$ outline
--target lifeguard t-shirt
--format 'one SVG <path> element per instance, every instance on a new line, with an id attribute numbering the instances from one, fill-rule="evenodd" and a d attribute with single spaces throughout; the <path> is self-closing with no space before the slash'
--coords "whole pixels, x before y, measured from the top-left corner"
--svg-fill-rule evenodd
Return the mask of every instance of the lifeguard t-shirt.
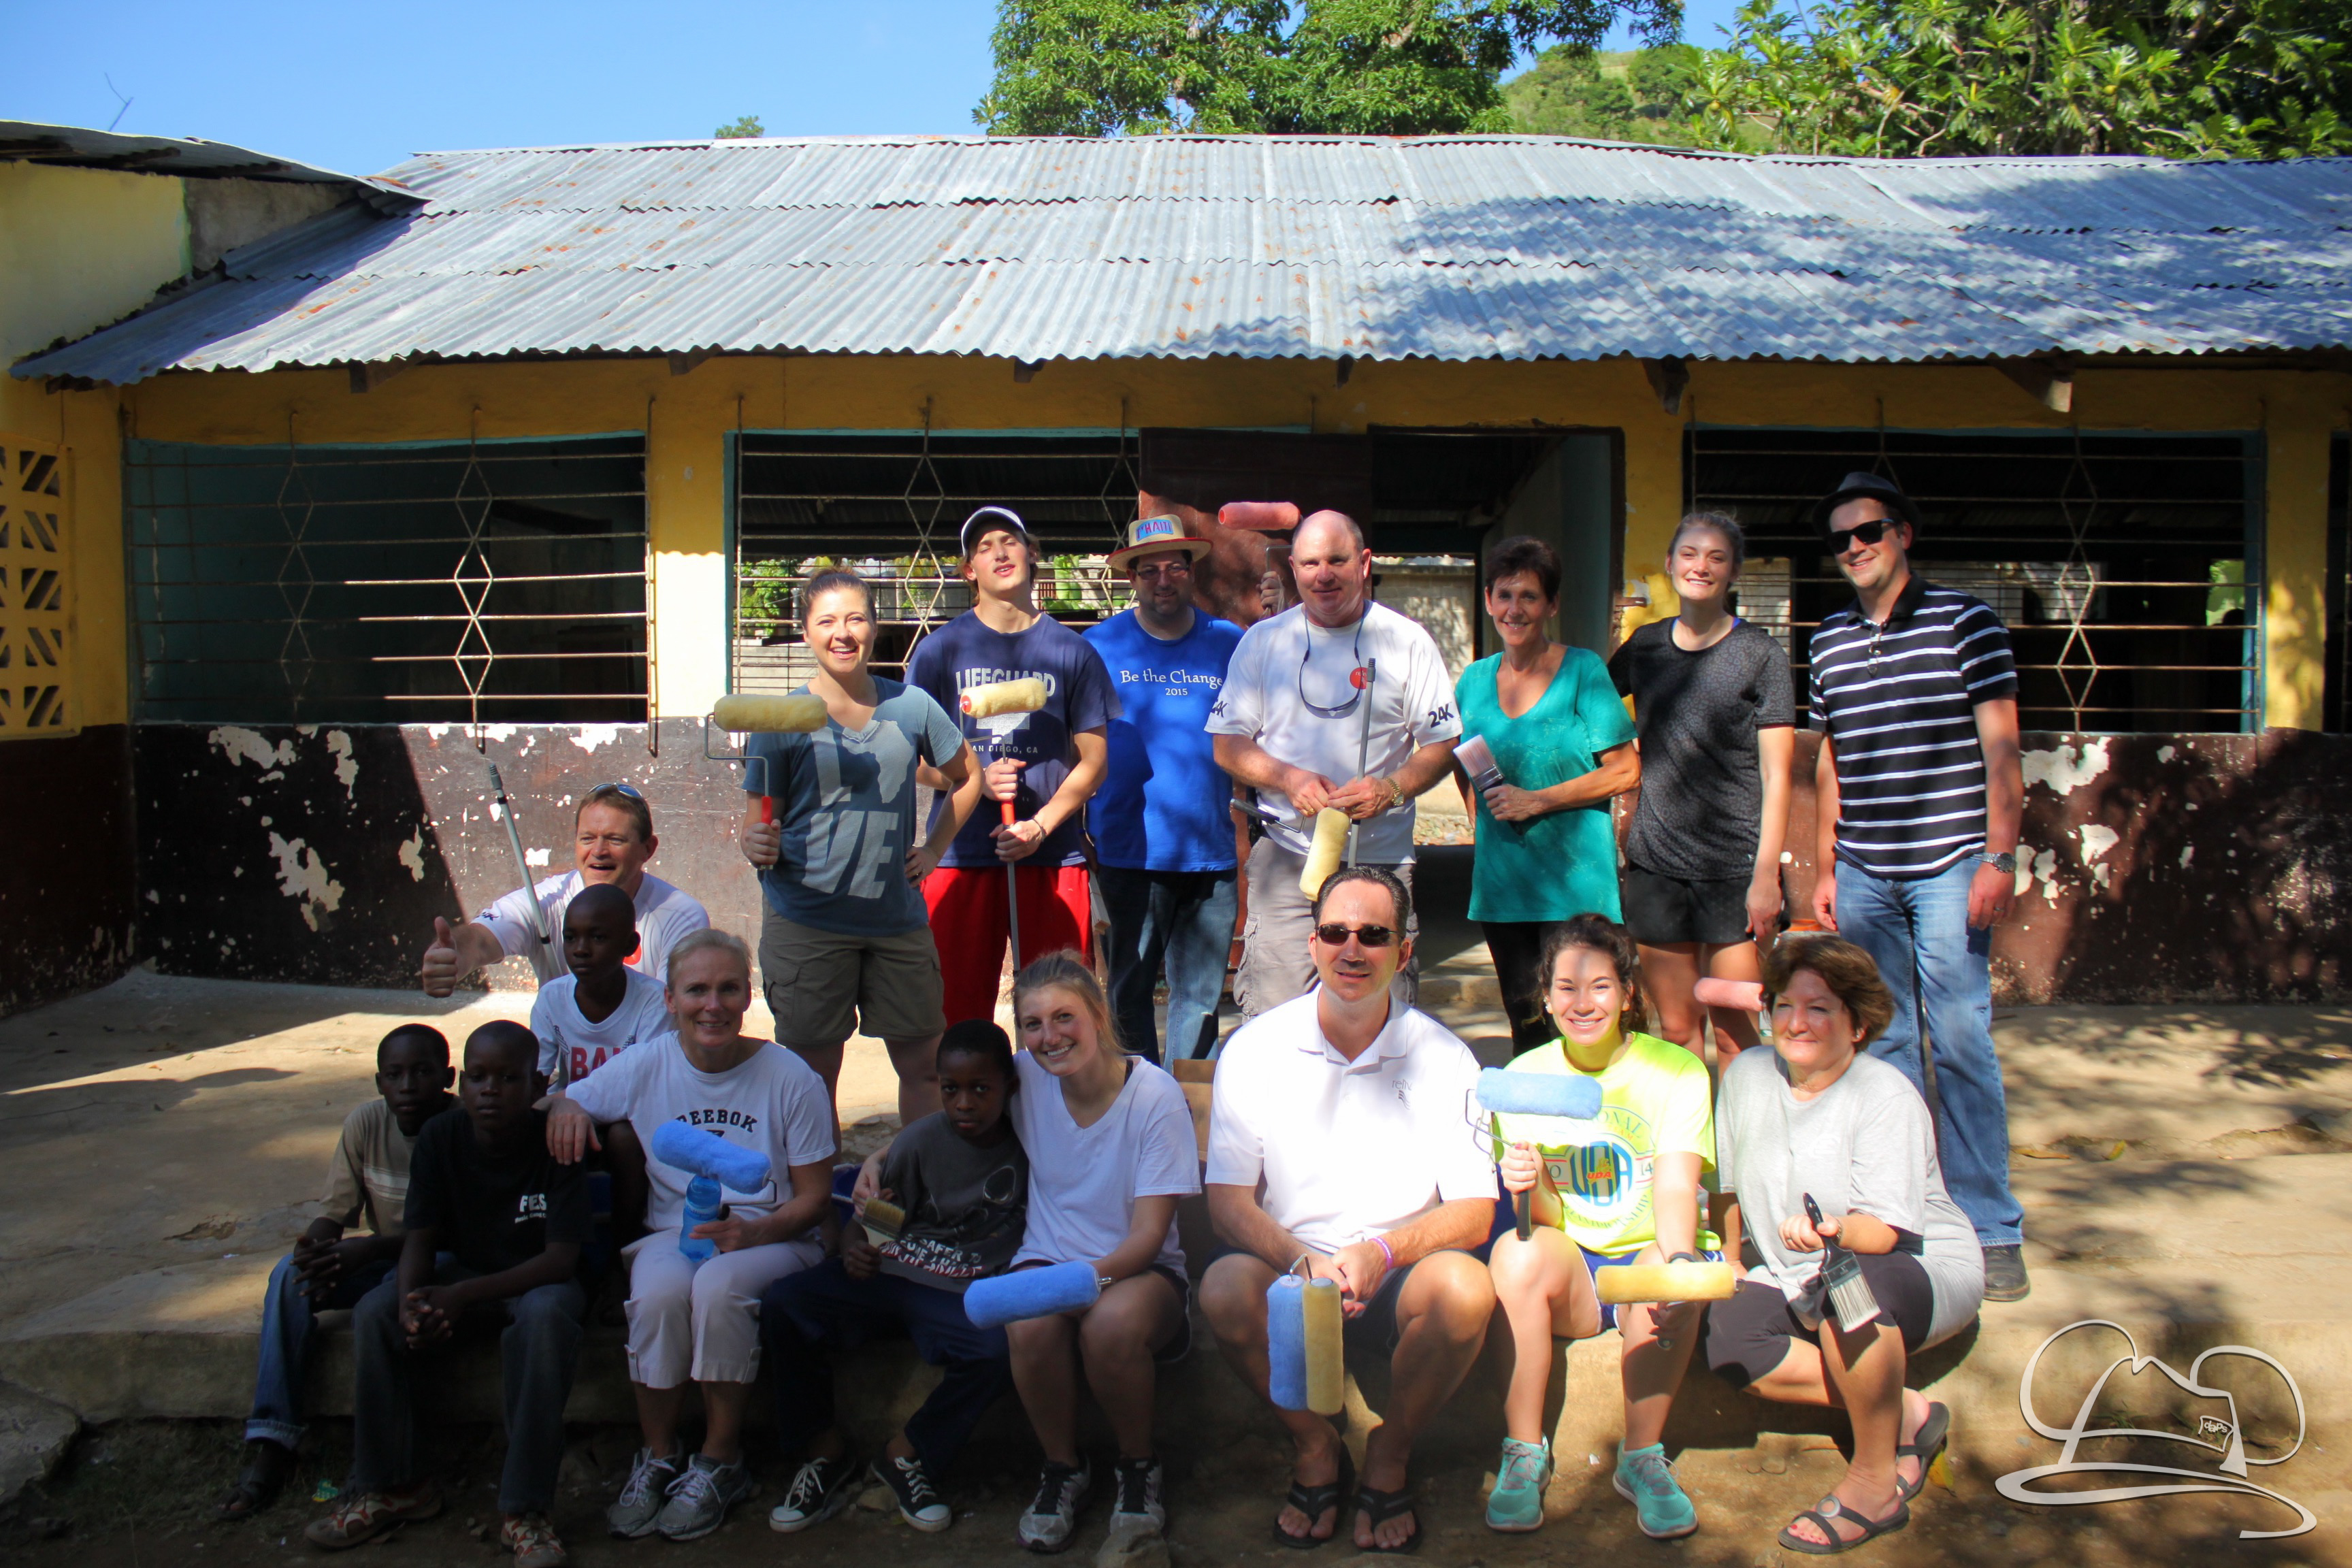
<path id="1" fill-rule="evenodd" d="M 1082 637 L 1045 616 L 1022 633 L 1004 634 L 992 628 L 968 611 L 917 645 L 907 668 L 908 683 L 924 689 L 960 724 L 982 767 L 1002 757 L 1024 761 L 1015 808 L 1022 818 L 1032 818 L 1066 780 L 1076 755 L 1072 735 L 1080 731 L 1107 728 L 1122 710 L 1100 656 Z M 1008 724 L 1009 715 L 993 721 L 994 729 L 961 711 L 961 694 L 976 686 L 1030 678 L 1042 679 L 1047 694 L 1045 707 Z M 942 866 L 1000 868 L 992 834 L 1003 819 L 995 803 L 983 797 L 941 860 Z M 1063 822 L 1025 861 L 1042 868 L 1084 864 L 1082 812 Z M 944 795 L 935 801 L 933 822 L 947 804 Z"/>
<path id="2" fill-rule="evenodd" d="M 1667 1152 L 1696 1153 L 1700 1159 L 1701 1203 L 1716 1166 L 1711 1086 L 1704 1061 L 1681 1047 L 1636 1032 L 1622 1057 L 1596 1075 L 1603 1095 L 1601 1115 L 1593 1121 L 1511 1113 L 1500 1117 L 1502 1141 L 1533 1142 L 1560 1198 L 1561 1230 L 1586 1251 L 1625 1258 L 1656 1239 L 1654 1180 L 1655 1155 Z M 1517 1057 L 1505 1070 L 1557 1076 L 1579 1073 L 1558 1039 Z M 1719 1246 L 1700 1213 L 1696 1249 L 1706 1252 Z"/>

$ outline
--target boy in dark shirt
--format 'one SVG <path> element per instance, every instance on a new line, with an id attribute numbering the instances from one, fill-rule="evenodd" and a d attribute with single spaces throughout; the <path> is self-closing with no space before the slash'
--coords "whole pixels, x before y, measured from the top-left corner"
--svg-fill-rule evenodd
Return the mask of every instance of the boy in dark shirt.
<path id="1" fill-rule="evenodd" d="M 352 1316 L 356 1361 L 352 1479 L 337 1509 L 305 1530 L 312 1544 L 330 1551 L 357 1545 L 412 1520 L 431 1518 L 444 1506 L 436 1484 L 416 1475 L 412 1383 L 417 1357 L 449 1341 L 461 1320 L 477 1310 L 501 1315 L 508 1450 L 501 1484 L 502 1542 L 522 1568 L 558 1568 L 567 1558 L 548 1521 L 562 1449 L 562 1425 L 585 1314 L 585 1294 L 573 1280 L 590 1215 L 579 1168 L 558 1164 L 546 1151 L 545 1116 L 532 1107 L 545 1091 L 536 1037 L 520 1025 L 502 1020 L 485 1025 L 467 1037 L 460 1079 L 460 1107 L 432 1119 L 415 1140 L 406 1204 L 407 1230 L 396 1275 L 363 1298 Z"/>
<path id="2" fill-rule="evenodd" d="M 965 1020 L 946 1030 L 935 1058 L 943 1110 L 908 1126 L 892 1143 L 882 1167 L 878 1194 L 904 1209 L 904 1228 L 877 1247 L 849 1226 L 838 1258 L 774 1282 L 762 1298 L 761 1330 L 776 1386 L 779 1440 L 785 1452 L 805 1455 L 783 1503 L 771 1512 L 772 1528 L 792 1533 L 832 1516 L 858 1491 L 858 1468 L 835 1420 L 831 1347 L 903 1331 L 912 1338 L 923 1361 L 943 1368 L 942 1380 L 871 1466 L 873 1477 L 891 1489 L 906 1522 L 927 1532 L 946 1530 L 953 1516 L 934 1486 L 986 1409 L 1012 1385 L 1003 1330 L 976 1328 L 963 1312 L 962 1292 L 971 1280 L 1002 1271 L 1020 1247 L 1025 1217 L 1027 1159 L 1004 1112 L 1016 1079 L 1007 1036 L 991 1021 Z"/>

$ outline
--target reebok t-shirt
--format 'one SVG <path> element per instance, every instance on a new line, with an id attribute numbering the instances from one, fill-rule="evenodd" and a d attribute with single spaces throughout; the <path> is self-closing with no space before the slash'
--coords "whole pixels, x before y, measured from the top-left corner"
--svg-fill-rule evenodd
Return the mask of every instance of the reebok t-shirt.
<path id="1" fill-rule="evenodd" d="M 830 718 L 823 730 L 803 733 L 758 733 L 751 738 L 748 754 L 765 762 L 745 765 L 746 794 L 772 795 L 782 835 L 777 862 L 758 874 L 770 908 L 785 920 L 817 930 L 847 936 L 889 936 L 921 929 L 927 922 L 926 902 L 904 873 L 905 856 L 914 841 L 917 763 L 940 766 L 963 746 L 962 731 L 927 690 L 877 677 L 875 712 L 865 729 L 853 732 Z"/>
<path id="2" fill-rule="evenodd" d="M 533 1002 L 530 1026 L 540 1045 L 539 1070 L 554 1083 L 559 1062 L 564 1062 L 567 1084 L 582 1081 L 629 1047 L 675 1032 L 675 1023 L 667 1008 L 666 984 L 647 973 L 625 970 L 625 988 L 622 1000 L 603 1021 L 591 1023 L 581 1010 L 577 997 L 578 976 L 569 973 L 541 987 Z"/>
<path id="3" fill-rule="evenodd" d="M 1216 764 L 1206 722 L 1244 633 L 1232 623 L 1199 613 L 1184 637 L 1165 641 L 1148 631 L 1131 609 L 1083 634 L 1102 658 L 1124 710 L 1109 726 L 1108 776 L 1088 805 L 1087 816 L 1100 862 L 1118 868 L 1176 872 L 1227 870 L 1236 866 L 1231 812 L 1231 780 Z"/>
<path id="4" fill-rule="evenodd" d="M 1030 818 L 1061 788 L 1076 761 L 1075 732 L 1106 728 L 1122 710 L 1100 656 L 1080 635 L 1043 616 L 1024 632 L 1008 634 L 994 630 L 968 611 L 919 643 L 907 667 L 908 683 L 926 690 L 961 728 L 982 766 L 1002 757 L 1023 761 L 1015 808 L 1022 818 Z M 1044 680 L 1047 700 L 1041 710 L 984 721 L 961 713 L 960 694 L 973 687 L 1032 677 Z M 992 834 L 1003 819 L 995 803 L 983 798 L 940 862 L 946 867 L 1001 868 Z M 1043 868 L 1084 864 L 1083 814 L 1072 814 L 1024 862 Z M 948 805 L 943 795 L 934 802 L 932 821 Z"/>

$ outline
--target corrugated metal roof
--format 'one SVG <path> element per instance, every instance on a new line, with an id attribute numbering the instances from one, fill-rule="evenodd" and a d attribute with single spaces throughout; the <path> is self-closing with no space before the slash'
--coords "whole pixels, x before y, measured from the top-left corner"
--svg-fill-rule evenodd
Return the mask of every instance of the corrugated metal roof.
<path id="1" fill-rule="evenodd" d="M 226 143 L 195 139 L 127 134 L 75 126 L 0 120 L 0 160 L 90 169 L 156 174 L 192 178 L 244 178 L 294 183 L 345 184 L 375 196 L 394 198 L 388 206 L 394 211 L 415 205 L 408 193 L 380 179 L 355 176 Z"/>
<path id="2" fill-rule="evenodd" d="M 2137 158 L 1883 161 L 1743 157 L 1533 137 L 1380 139 L 1166 137 L 1115 140 L 825 138 L 422 154 L 383 177 L 424 204 L 391 216 L 349 208 L 228 256 L 225 277 L 68 347 L 23 362 L 16 374 L 130 382 L 164 371 L 595 353 L 769 352 L 975 353 L 1033 359 L 1107 357 L 1598 358 L 1614 354 L 1906 361 L 2063 353 L 2294 351 L 2352 344 L 2352 158 L 2264 163 L 2178 163 Z"/>

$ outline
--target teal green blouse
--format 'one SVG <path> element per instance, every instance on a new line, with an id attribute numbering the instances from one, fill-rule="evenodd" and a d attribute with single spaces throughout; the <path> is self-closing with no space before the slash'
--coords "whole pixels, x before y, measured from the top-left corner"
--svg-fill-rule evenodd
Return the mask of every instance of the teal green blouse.
<path id="1" fill-rule="evenodd" d="M 1481 797 L 1476 805 L 1475 866 L 1469 915 L 1481 922 L 1555 921 L 1590 911 L 1622 920 L 1615 838 L 1609 803 L 1559 811 L 1517 824 L 1497 823 Z M 1600 753 L 1633 740 L 1636 731 L 1601 658 L 1584 648 L 1568 647 L 1559 669 L 1535 705 L 1517 719 L 1507 718 L 1499 703 L 1496 679 L 1501 654 L 1475 662 L 1465 670 L 1455 688 L 1464 736 L 1483 735 L 1507 783 L 1526 790 L 1548 788 L 1594 770 Z"/>

